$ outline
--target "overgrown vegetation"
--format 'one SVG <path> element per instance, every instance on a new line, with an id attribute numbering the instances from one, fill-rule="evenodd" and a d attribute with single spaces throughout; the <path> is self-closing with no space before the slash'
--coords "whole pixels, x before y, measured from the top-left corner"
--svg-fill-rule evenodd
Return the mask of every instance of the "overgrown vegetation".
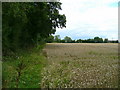
<path id="1" fill-rule="evenodd" d="M 118 75 L 116 70 L 117 64 L 117 56 L 115 50 L 116 46 L 112 48 L 108 46 L 102 46 L 98 47 L 93 45 L 87 47 L 84 44 L 83 47 L 79 47 L 80 45 L 73 44 L 76 46 L 70 44 L 61 46 L 60 43 L 87 43 L 91 42 L 98 43 L 109 43 L 108 39 L 103 40 L 102 38 L 96 37 L 94 39 L 82 40 L 80 39 L 76 41 L 67 36 L 62 40 L 61 40 L 59 35 L 53 37 L 52 34 L 54 34 L 57 28 L 61 28 L 66 27 L 66 16 L 59 14 L 59 10 L 61 10 L 61 2 L 27 2 L 29 3 L 21 2 L 13 2 L 9 3 L 5 2 L 7 3 L 2 3 L 2 18 L 3 16 L 2 23 L 2 41 L 3 61 L 2 59 L 3 67 L 3 88 L 39 88 L 43 87 L 48 88 L 63 88 L 70 87 L 74 88 L 78 87 L 82 88 L 88 87 L 97 88 L 102 87 L 106 88 L 111 87 L 117 88 L 117 80 L 116 76 Z M 58 42 L 60 45 L 55 45 L 49 44 L 49 49 L 46 53 L 47 47 L 43 50 L 46 42 Z M 53 50 L 55 51 L 48 51 Z M 119 41 L 114 41 L 117 42 Z"/>
<path id="2" fill-rule="evenodd" d="M 33 49 L 28 51 L 23 51 L 23 50 L 19 52 L 16 52 L 16 57 L 7 56 L 2 59 L 4 59 L 3 64 L 3 88 L 40 88 L 41 80 L 41 72 L 43 68 L 47 63 L 46 58 L 43 56 L 41 52 L 42 52 L 41 49 L 35 50 L 37 49 Z"/>
<path id="3" fill-rule="evenodd" d="M 46 42 L 46 37 L 47 39 L 50 35 L 55 33 L 57 27 L 60 28 L 66 27 L 66 17 L 63 13 L 63 15 L 59 14 L 59 10 L 63 10 L 61 8 L 61 3 L 59 2 L 3 2 L 2 5 L 2 49 L 3 61 L 2 59 L 3 65 L 3 88 L 40 88 L 41 80 L 41 71 L 42 69 L 47 63 L 44 55 L 42 55 L 42 49 L 44 46 Z"/>
<path id="4" fill-rule="evenodd" d="M 17 49 L 24 49 L 30 47 L 32 47 L 36 45 L 41 44 L 41 42 L 45 42 L 45 39 L 50 36 L 50 35 L 55 33 L 57 27 L 59 28 L 66 27 L 66 19 L 65 15 L 63 15 L 59 14 L 59 10 L 61 10 L 61 3 L 59 2 L 23 2 L 13 2 L 7 3 L 9 2 L 4 2 L 2 5 L 2 24 L 2 37 L 3 51 L 3 55 L 7 55 L 9 51 L 17 51 Z"/>

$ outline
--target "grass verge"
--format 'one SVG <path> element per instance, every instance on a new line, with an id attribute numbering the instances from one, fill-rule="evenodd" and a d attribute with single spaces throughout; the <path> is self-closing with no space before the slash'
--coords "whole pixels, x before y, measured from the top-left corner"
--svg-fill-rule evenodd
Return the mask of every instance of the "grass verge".
<path id="1" fill-rule="evenodd" d="M 41 72 L 43 68 L 46 64 L 46 58 L 42 55 L 41 50 L 43 49 L 39 48 L 40 49 L 36 48 L 38 49 L 34 49 L 27 51 L 21 51 L 16 53 L 14 57 L 8 56 L 4 57 L 3 65 L 2 66 L 2 78 L 3 88 L 40 88 L 41 80 L 42 76 L 41 78 Z"/>

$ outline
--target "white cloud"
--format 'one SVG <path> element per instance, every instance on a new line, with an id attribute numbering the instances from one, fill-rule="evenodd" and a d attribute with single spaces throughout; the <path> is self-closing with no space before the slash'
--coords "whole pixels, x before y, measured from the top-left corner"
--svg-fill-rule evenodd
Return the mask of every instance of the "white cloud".
<path id="1" fill-rule="evenodd" d="M 73 39 L 85 37 L 87 38 L 90 37 L 90 38 L 96 36 L 96 35 L 104 38 L 105 37 L 109 38 L 110 39 L 115 38 L 113 39 L 118 39 L 118 8 L 116 6 L 118 2 L 118 0 L 61 0 L 62 4 L 62 11 L 60 11 L 61 14 L 65 14 L 67 19 L 67 25 L 66 23 L 67 28 L 61 29 L 57 29 L 57 30 L 56 34 L 60 34 L 62 37 L 67 36 L 67 35 L 72 37 Z M 116 4 L 115 6 L 113 5 Z"/>

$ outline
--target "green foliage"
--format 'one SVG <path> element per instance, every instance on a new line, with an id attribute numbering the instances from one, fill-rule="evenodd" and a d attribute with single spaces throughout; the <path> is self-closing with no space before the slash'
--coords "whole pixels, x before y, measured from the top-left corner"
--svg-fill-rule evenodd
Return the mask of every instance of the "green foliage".
<path id="1" fill-rule="evenodd" d="M 74 40 L 72 40 L 71 43 L 76 43 L 76 41 Z"/>
<path id="2" fill-rule="evenodd" d="M 65 43 L 65 42 L 64 38 L 62 41 L 61 39 L 61 43 Z"/>
<path id="3" fill-rule="evenodd" d="M 54 42 L 58 42 L 58 44 L 61 40 L 60 35 L 56 35 L 55 37 L 54 35 Z"/>
<path id="4" fill-rule="evenodd" d="M 15 54 L 17 55 L 16 58 L 8 56 L 7 58 L 6 56 L 6 60 L 3 63 L 3 88 L 40 88 L 41 78 L 42 78 L 41 76 L 41 72 L 43 68 L 46 64 L 46 60 L 44 56 L 41 54 L 39 50 L 37 51 L 34 49 L 30 50 L 32 51 L 21 51 Z M 20 72 L 20 76 L 19 74 Z"/>
<path id="5" fill-rule="evenodd" d="M 104 40 L 104 43 L 108 43 L 108 39 L 106 37 Z"/>
<path id="6" fill-rule="evenodd" d="M 103 39 L 98 37 L 94 37 L 95 44 L 96 43 L 103 43 Z"/>
<path id="7" fill-rule="evenodd" d="M 50 35 L 46 40 L 47 43 L 51 43 L 54 42 L 54 36 Z"/>
<path id="8" fill-rule="evenodd" d="M 82 41 L 83 40 L 79 39 L 75 42 L 80 43 L 82 43 Z"/>
<path id="9" fill-rule="evenodd" d="M 66 43 L 68 43 L 72 42 L 72 39 L 70 37 L 66 36 L 64 39 Z"/>
<path id="10" fill-rule="evenodd" d="M 59 2 L 26 2 L 28 3 L 22 2 L 14 2 L 8 3 L 6 2 L 2 4 L 2 11 L 3 11 L 2 15 L 3 19 L 2 18 L 3 30 L 2 35 L 3 43 L 2 41 L 3 47 L 3 55 L 6 55 L 9 50 L 14 51 L 18 50 L 16 49 L 27 48 L 33 46 L 44 41 L 46 41 L 44 40 L 50 36 L 50 35 L 55 33 L 57 27 L 59 28 L 66 27 L 66 19 L 65 15 L 63 15 L 59 14 L 59 10 L 61 10 L 61 3 Z"/>
<path id="11" fill-rule="evenodd" d="M 54 34 L 56 30 L 56 28 L 61 28 L 66 27 L 66 18 L 64 14 L 63 15 L 59 14 L 59 10 L 61 10 L 61 3 L 59 2 L 15 2 L 7 3 L 9 2 L 5 2 L 3 3 L 2 4 L 2 30 L 3 58 L 3 88 L 40 88 L 41 75 L 41 71 L 43 68 L 46 62 L 45 58 L 41 53 L 42 48 L 44 47 L 46 39 L 50 39 L 48 41 L 52 40 L 51 41 L 52 43 L 53 36 L 52 38 L 51 34 Z"/>
<path id="12" fill-rule="evenodd" d="M 63 40 L 62 38 L 61 40 L 60 35 L 58 35 L 52 36 L 52 35 L 48 37 L 46 41 L 46 42 L 50 43 L 54 42 L 59 43 L 117 43 L 120 41 L 116 40 L 108 40 L 106 37 L 103 41 L 103 39 L 99 37 L 94 37 L 94 39 L 84 39 L 86 40 L 80 39 L 76 40 L 72 40 L 71 37 L 66 36 L 66 38 L 65 36 Z"/>

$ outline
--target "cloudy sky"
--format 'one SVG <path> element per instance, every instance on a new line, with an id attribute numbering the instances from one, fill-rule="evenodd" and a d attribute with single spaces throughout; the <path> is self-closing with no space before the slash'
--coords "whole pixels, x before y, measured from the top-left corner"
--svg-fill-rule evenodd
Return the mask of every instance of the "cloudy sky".
<path id="1" fill-rule="evenodd" d="M 66 16 L 67 23 L 66 24 L 66 28 L 61 29 L 57 29 L 55 35 L 60 35 L 62 39 L 66 36 L 70 36 L 73 39 L 82 39 L 95 38 L 93 37 L 98 36 L 103 38 L 107 38 L 111 40 L 114 39 L 114 40 L 118 39 L 118 1 L 120 0 L 61 0 L 59 1 L 62 2 L 61 8 L 62 6 L 62 11 L 60 11 L 61 14 L 65 14 Z"/>

